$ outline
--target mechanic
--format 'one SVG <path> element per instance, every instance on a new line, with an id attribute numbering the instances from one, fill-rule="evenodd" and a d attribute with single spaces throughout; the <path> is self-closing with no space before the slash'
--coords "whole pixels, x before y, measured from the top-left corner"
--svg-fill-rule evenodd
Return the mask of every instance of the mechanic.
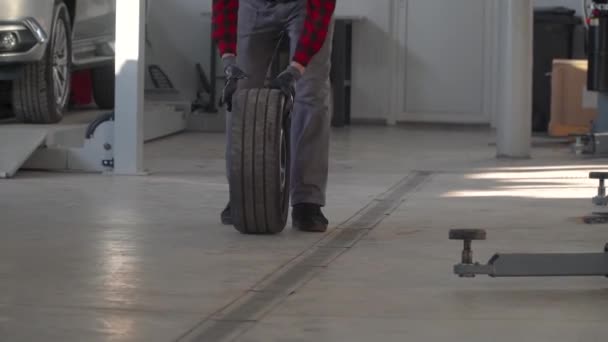
<path id="1" fill-rule="evenodd" d="M 276 47 L 279 34 L 284 31 L 289 35 L 291 64 L 270 83 L 272 88 L 279 89 L 287 95 L 295 93 L 291 132 L 292 163 L 291 168 L 292 180 L 290 185 L 293 227 L 306 232 L 323 232 L 327 231 L 328 221 L 321 210 L 326 204 L 326 190 L 328 174 L 329 145 L 331 118 L 329 107 L 330 90 L 331 47 L 333 32 L 333 15 L 337 0 L 213 0 L 212 20 L 213 24 L 212 38 L 217 42 L 227 79 L 222 99 L 230 113 L 232 97 L 237 89 L 257 88 L 263 87 L 269 65 Z M 229 202 L 221 216 L 223 224 L 232 224 Z M 227 154 L 230 150 L 230 134 L 227 136 Z M 227 114 L 227 126 L 230 133 L 230 114 Z"/>

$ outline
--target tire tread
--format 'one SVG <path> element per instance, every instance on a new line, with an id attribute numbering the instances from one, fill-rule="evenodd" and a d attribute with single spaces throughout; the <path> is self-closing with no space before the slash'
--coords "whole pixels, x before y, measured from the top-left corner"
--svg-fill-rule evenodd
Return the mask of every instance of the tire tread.
<path id="1" fill-rule="evenodd" d="M 287 221 L 287 211 L 289 196 L 280 197 L 280 134 L 283 123 L 283 101 L 278 91 L 261 88 L 245 90 L 238 92 L 235 97 L 232 125 L 232 148 L 230 155 L 232 168 L 230 172 L 230 188 L 233 217 L 236 229 L 245 234 L 277 234 L 283 230 Z M 289 167 L 286 176 L 289 185 Z"/>
<path id="2" fill-rule="evenodd" d="M 52 46 L 53 38 L 51 37 L 44 56 L 40 61 L 28 64 L 24 66 L 21 76 L 14 81 L 12 89 L 12 101 L 13 111 L 17 120 L 24 123 L 45 124 L 55 123 L 62 120 L 64 108 L 57 108 L 53 90 L 54 84 L 52 78 Z M 56 13 L 57 19 L 65 21 L 68 38 L 71 34 L 69 17 L 64 3 L 59 2 L 56 8 Z M 68 41 L 68 55 L 71 55 L 71 48 L 69 38 Z M 53 29 L 54 29 L 57 22 L 53 22 Z"/>

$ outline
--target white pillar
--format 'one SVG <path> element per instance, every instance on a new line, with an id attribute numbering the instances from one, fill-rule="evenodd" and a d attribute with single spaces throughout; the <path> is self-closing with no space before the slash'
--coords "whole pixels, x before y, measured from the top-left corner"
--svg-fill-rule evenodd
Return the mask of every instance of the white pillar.
<path id="1" fill-rule="evenodd" d="M 118 0 L 116 4 L 116 79 L 114 149 L 114 174 L 131 175 L 143 174 L 143 118 L 144 88 L 145 52 L 145 0 Z"/>
<path id="2" fill-rule="evenodd" d="M 529 158 L 531 147 L 532 95 L 533 45 L 533 0 L 499 0 L 500 42 L 501 47 L 499 55 L 499 87 L 497 125 L 497 156 L 508 158 Z"/>

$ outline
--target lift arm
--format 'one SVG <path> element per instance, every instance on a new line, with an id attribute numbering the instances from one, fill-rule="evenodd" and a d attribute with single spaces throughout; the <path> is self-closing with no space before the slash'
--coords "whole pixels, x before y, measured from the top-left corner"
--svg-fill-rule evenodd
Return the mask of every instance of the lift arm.
<path id="1" fill-rule="evenodd" d="M 474 264 L 459 264 L 454 267 L 455 274 L 464 277 L 473 277 L 477 275 L 487 275 L 493 277 L 567 277 L 608 276 L 608 253 L 584 253 L 579 254 L 495 254 L 486 265 Z"/>
<path id="2" fill-rule="evenodd" d="M 608 243 L 603 253 L 577 253 L 565 254 L 561 253 L 547 254 L 495 254 L 486 265 L 473 262 L 473 255 L 471 244 L 473 240 L 485 240 L 487 233 L 483 230 L 466 230 L 460 229 L 450 231 L 450 240 L 462 240 L 464 244 L 461 263 L 454 266 L 454 272 L 461 277 L 471 278 L 480 275 L 487 275 L 493 277 L 572 277 L 595 276 L 608 276 Z"/>

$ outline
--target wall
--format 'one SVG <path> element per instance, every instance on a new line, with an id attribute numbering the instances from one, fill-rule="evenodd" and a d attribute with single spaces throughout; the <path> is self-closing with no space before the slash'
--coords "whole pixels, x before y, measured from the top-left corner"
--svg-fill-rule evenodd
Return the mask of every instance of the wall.
<path id="1" fill-rule="evenodd" d="M 175 87 L 180 90 L 188 100 L 194 100 L 198 86 L 198 80 L 195 71 L 195 63 L 201 63 L 207 72 L 208 68 L 209 34 L 209 18 L 202 14 L 211 10 L 210 0 L 181 0 L 177 2 L 162 0 L 149 0 L 148 32 L 151 45 L 147 47 L 147 62 L 159 64 L 171 79 Z"/>
<path id="2" fill-rule="evenodd" d="M 362 119 L 369 121 L 382 121 L 390 117 L 390 100 L 391 82 L 395 75 L 395 66 L 390 57 L 392 49 L 398 45 L 391 39 L 392 10 L 400 0 L 339 0 L 336 15 L 360 16 L 364 18 L 354 27 L 352 115 L 353 120 Z M 194 98 L 197 87 L 197 81 L 194 69 L 195 63 L 200 63 L 209 74 L 208 64 L 210 40 L 209 35 L 211 0 L 180 0 L 178 6 L 176 2 L 161 0 L 150 0 L 150 25 L 149 30 L 152 43 L 149 54 L 151 60 L 161 65 L 168 73 L 178 88 L 190 99 Z M 560 5 L 580 9 L 580 0 L 536 0 L 536 6 L 553 6 Z"/>
<path id="3" fill-rule="evenodd" d="M 353 56 L 352 109 L 351 116 L 353 120 L 380 121 L 386 120 L 388 116 L 391 86 L 391 79 L 394 75 L 393 67 L 390 62 L 391 46 L 391 9 L 393 0 L 339 0 L 336 12 L 336 16 L 362 16 L 364 20 L 358 21 L 353 30 Z"/>
<path id="4" fill-rule="evenodd" d="M 195 63 L 200 63 L 209 74 L 210 20 L 211 0 L 182 0 L 178 3 L 164 0 L 150 0 L 149 31 L 153 46 L 147 48 L 150 60 L 161 65 L 171 77 L 176 86 L 191 99 L 193 99 L 197 86 L 194 70 Z M 389 86 L 389 76 L 391 69 L 388 60 L 390 41 L 390 12 L 391 0 L 339 0 L 336 15 L 362 16 L 366 17 L 354 28 L 353 104 L 352 118 L 384 119 L 388 116 Z"/>
<path id="5" fill-rule="evenodd" d="M 582 4 L 581 0 L 535 0 L 535 5 L 536 7 L 555 6 L 562 6 L 570 8 L 577 10 L 578 14 L 582 14 Z"/>
<path id="6" fill-rule="evenodd" d="M 389 56 L 393 49 L 404 49 L 408 52 L 408 47 L 400 45 L 398 41 L 393 41 L 393 35 L 398 37 L 399 33 L 391 33 L 393 22 L 393 12 L 403 0 L 340 0 L 338 4 L 337 15 L 361 15 L 366 18 L 356 26 L 354 31 L 353 62 L 353 77 L 352 116 L 354 120 L 375 121 L 390 120 L 392 115 L 397 115 L 397 120 L 400 113 L 391 113 L 390 99 L 391 87 L 391 79 L 395 78 L 396 64 Z M 535 6 L 564 6 L 575 9 L 580 13 L 582 4 L 580 0 L 536 0 Z M 430 31 L 426 33 L 428 37 L 442 33 Z M 411 69 L 402 71 L 411 75 Z M 488 120 L 490 115 L 486 113 Z"/>
<path id="7" fill-rule="evenodd" d="M 494 73 L 492 59 L 495 54 L 493 40 L 496 25 L 494 0 L 461 0 L 457 1 L 437 0 L 408 0 L 406 9 L 396 13 L 405 24 L 405 36 L 400 40 L 405 52 L 402 57 L 405 73 L 404 87 L 396 93 L 404 99 L 397 116 L 398 121 L 446 122 L 453 123 L 488 123 L 490 119 L 492 87 Z"/>

